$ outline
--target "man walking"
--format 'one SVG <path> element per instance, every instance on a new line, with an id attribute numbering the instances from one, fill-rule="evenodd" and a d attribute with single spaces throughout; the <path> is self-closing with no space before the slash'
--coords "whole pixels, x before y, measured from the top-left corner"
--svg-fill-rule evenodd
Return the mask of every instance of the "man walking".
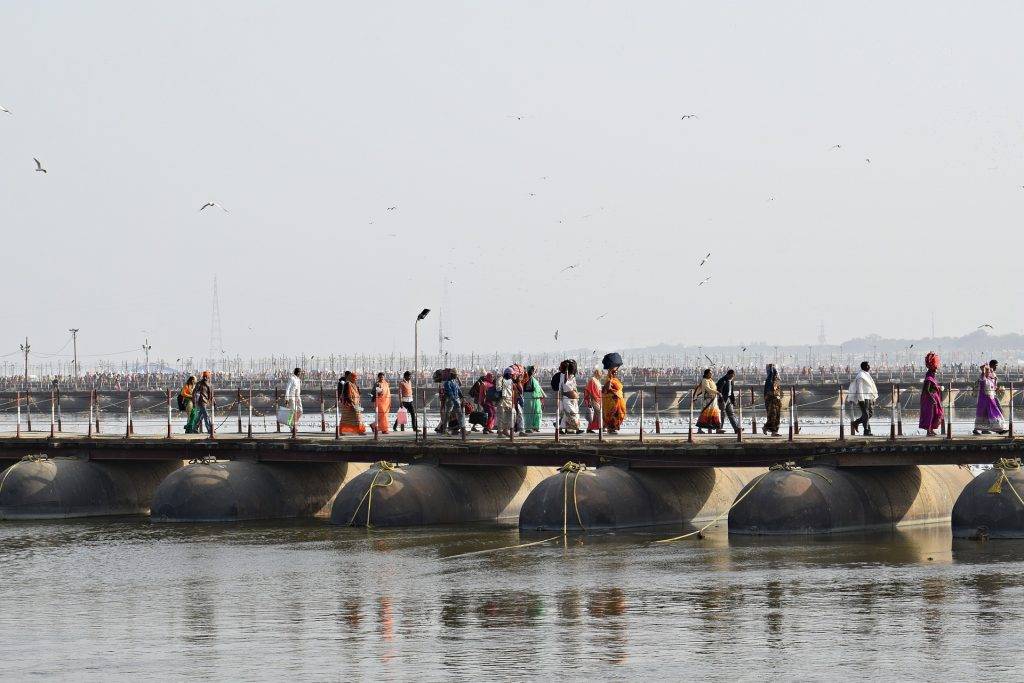
<path id="1" fill-rule="evenodd" d="M 453 429 L 452 433 L 461 433 L 465 428 L 465 414 L 463 406 L 463 395 L 457 373 L 453 371 L 447 380 L 443 383 L 443 390 L 446 406 L 446 412 L 443 423 L 446 432 L 449 428 Z M 453 421 L 458 424 L 458 428 L 456 432 L 452 426 Z"/>
<path id="2" fill-rule="evenodd" d="M 716 386 L 718 393 L 718 400 L 721 411 L 725 414 L 734 430 L 737 434 L 741 431 L 741 427 L 735 413 L 735 391 L 734 384 L 735 372 L 733 369 L 729 369 L 726 374 L 717 381 Z"/>
<path id="3" fill-rule="evenodd" d="M 212 422 L 208 411 L 213 402 L 212 388 L 210 384 L 210 380 L 211 374 L 209 370 L 204 370 L 193 392 L 196 408 L 198 412 L 196 423 L 199 432 L 203 431 L 204 425 L 207 432 L 212 434 L 213 430 Z"/>
<path id="4" fill-rule="evenodd" d="M 856 404 L 860 410 L 861 416 L 855 420 L 851 420 L 851 434 L 856 436 L 859 424 L 864 426 L 864 436 L 872 436 L 869 420 L 873 414 L 873 404 L 878 398 L 878 392 L 875 384 L 870 374 L 869 362 L 865 361 L 861 363 L 861 369 L 853 379 L 848 390 L 848 398 L 850 402 Z"/>
<path id="5" fill-rule="evenodd" d="M 297 431 L 297 426 L 302 415 L 301 386 L 301 368 L 295 368 L 286 385 L 284 398 L 288 409 L 290 413 L 290 420 L 287 426 L 291 427 L 293 433 Z"/>
<path id="6" fill-rule="evenodd" d="M 418 433 L 417 424 L 417 418 L 413 401 L 413 391 L 410 371 L 405 371 L 402 378 L 399 383 L 400 405 L 406 410 L 407 414 L 411 419 L 412 429 L 414 433 Z M 399 427 L 397 417 L 393 429 L 397 430 Z M 401 424 L 403 432 L 405 429 L 405 425 Z"/>

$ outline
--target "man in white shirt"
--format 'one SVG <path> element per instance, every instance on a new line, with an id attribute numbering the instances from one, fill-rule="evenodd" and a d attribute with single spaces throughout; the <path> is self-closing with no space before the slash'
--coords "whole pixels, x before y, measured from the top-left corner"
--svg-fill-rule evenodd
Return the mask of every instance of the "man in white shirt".
<path id="1" fill-rule="evenodd" d="M 864 426 L 864 436 L 872 436 L 869 421 L 873 414 L 873 404 L 878 398 L 878 392 L 875 384 L 870 374 L 869 362 L 865 361 L 860 364 L 861 369 L 851 382 L 848 392 L 848 400 L 859 407 L 861 414 L 859 418 L 851 421 L 851 434 L 856 435 L 859 424 Z"/>
<path id="2" fill-rule="evenodd" d="M 286 404 L 292 415 L 292 423 L 293 431 L 296 429 L 302 414 L 301 389 L 301 368 L 295 368 L 287 383 L 284 396 Z"/>

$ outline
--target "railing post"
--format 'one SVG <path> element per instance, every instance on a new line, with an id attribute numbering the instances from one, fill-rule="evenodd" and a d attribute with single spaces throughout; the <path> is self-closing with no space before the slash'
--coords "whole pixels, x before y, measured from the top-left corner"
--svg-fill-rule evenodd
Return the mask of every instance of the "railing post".
<path id="1" fill-rule="evenodd" d="M 794 438 L 794 418 L 795 410 L 794 403 L 792 399 L 792 386 L 791 388 L 791 399 L 789 408 L 788 413 L 788 441 L 792 442 Z"/>
<path id="2" fill-rule="evenodd" d="M 903 436 L 902 413 L 901 384 L 896 384 L 896 395 L 897 411 L 896 415 L 897 427 L 897 436 Z"/>
<path id="3" fill-rule="evenodd" d="M 335 423 L 334 427 L 335 435 L 335 440 L 341 439 L 340 416 L 340 397 L 336 397 L 336 401 L 334 410 L 335 414 Z"/>
<path id="4" fill-rule="evenodd" d="M 55 394 L 53 389 L 51 389 L 51 400 L 50 429 L 50 439 L 54 438 L 55 434 L 55 423 L 56 403 Z"/>
<path id="5" fill-rule="evenodd" d="M 952 440 L 953 416 L 953 407 L 952 398 L 953 384 L 951 381 L 947 395 L 946 429 L 946 440 Z"/>
<path id="6" fill-rule="evenodd" d="M 30 434 L 33 431 L 32 426 L 31 401 L 31 392 L 26 390 L 25 395 L 25 406 L 26 410 L 27 430 Z"/>
<path id="7" fill-rule="evenodd" d="M 844 398 L 842 386 L 840 386 L 838 391 L 839 395 L 839 441 L 845 441 L 845 419 Z"/>
<path id="8" fill-rule="evenodd" d="M 93 389 L 93 398 L 95 409 L 95 419 L 96 435 L 101 435 L 100 411 L 100 407 L 98 399 L 98 390 Z"/>
<path id="9" fill-rule="evenodd" d="M 560 435 L 561 429 L 560 425 L 561 417 L 561 378 L 560 376 L 558 386 L 556 390 L 555 401 L 556 399 L 555 412 L 555 441 L 557 444 L 560 440 Z"/>
<path id="10" fill-rule="evenodd" d="M 422 401 L 421 405 L 423 406 L 422 417 L 422 438 L 425 443 L 428 429 L 427 424 L 427 388 L 422 388 Z"/>
<path id="11" fill-rule="evenodd" d="M 325 400 L 324 398 L 323 379 L 321 375 L 320 382 L 320 401 L 321 423 L 321 428 L 322 434 L 326 432 Z"/>
<path id="12" fill-rule="evenodd" d="M 167 422 L 166 427 L 166 435 L 169 440 L 172 436 L 172 414 L 171 397 L 170 388 L 165 389 L 166 395 Z"/>
<path id="13" fill-rule="evenodd" d="M 751 401 L 752 405 L 751 410 L 751 422 L 752 436 L 756 436 L 758 431 L 756 419 L 756 395 L 754 387 L 751 387 L 750 391 L 751 393 Z"/>
<path id="14" fill-rule="evenodd" d="M 645 416 L 644 405 L 644 387 L 639 387 L 640 397 L 640 401 L 639 399 L 640 407 L 639 430 L 639 440 L 642 444 L 644 433 L 644 420 Z"/>
<path id="15" fill-rule="evenodd" d="M 209 412 L 210 422 L 209 439 L 214 441 L 215 437 L 216 423 L 215 400 L 215 396 L 211 385 L 210 390 L 211 399 L 210 400 L 210 408 Z"/>
<path id="16" fill-rule="evenodd" d="M 896 393 L 895 386 L 891 384 L 890 389 L 891 398 L 890 423 L 890 440 L 896 440 L 896 422 L 895 418 L 896 408 Z"/>
<path id="17" fill-rule="evenodd" d="M 130 438 L 132 431 L 131 427 L 132 417 L 132 396 L 131 389 L 127 389 L 126 410 L 126 427 L 125 438 Z"/>
<path id="18" fill-rule="evenodd" d="M 660 408 L 658 403 L 657 388 L 657 384 L 655 384 L 653 388 L 653 396 L 655 403 L 655 434 L 658 435 L 661 433 L 660 416 Z"/>
<path id="19" fill-rule="evenodd" d="M 16 411 L 17 415 L 16 430 L 16 438 L 20 438 L 21 434 L 21 391 L 16 392 Z"/>
<path id="20" fill-rule="evenodd" d="M 94 391 L 90 389 L 89 394 L 88 412 L 87 425 L 87 435 L 90 439 L 93 434 L 93 429 Z"/>
<path id="21" fill-rule="evenodd" d="M 56 398 L 57 427 L 57 432 L 63 432 L 62 418 L 61 399 L 61 394 L 59 386 L 55 388 Z"/>
<path id="22" fill-rule="evenodd" d="M 599 425 L 598 434 L 598 441 L 603 442 L 603 405 L 604 401 L 603 397 L 604 395 L 602 386 L 597 409 L 598 411 L 598 421 Z"/>
<path id="23" fill-rule="evenodd" d="M 279 433 L 281 432 L 281 424 L 278 417 L 279 413 L 280 404 L 279 395 L 279 389 L 275 387 L 274 392 L 274 412 L 276 424 L 276 432 Z"/>
<path id="24" fill-rule="evenodd" d="M 1014 438 L 1013 402 L 1014 394 L 1014 383 L 1010 382 L 1009 394 L 1008 413 L 1009 420 L 1008 423 L 1008 435 L 1011 440 Z"/>
<path id="25" fill-rule="evenodd" d="M 240 387 L 236 389 L 236 402 L 237 424 L 237 433 L 241 435 L 243 431 L 242 426 L 242 398 L 241 391 Z"/>
<path id="26" fill-rule="evenodd" d="M 799 418 L 797 410 L 795 394 L 795 387 L 791 387 L 791 412 L 794 424 L 794 432 L 797 436 L 800 433 Z"/>
<path id="27" fill-rule="evenodd" d="M 688 443 L 693 443 L 693 423 L 694 401 L 694 394 L 692 390 L 690 393 L 689 417 L 688 426 L 688 432 L 687 439 Z"/>
<path id="28" fill-rule="evenodd" d="M 250 380 L 248 391 L 247 412 L 247 439 L 253 439 L 252 422 L 252 399 L 253 395 L 252 390 L 252 384 Z"/>
<path id="29" fill-rule="evenodd" d="M 742 401 L 742 393 L 740 392 L 738 401 L 734 407 L 737 412 L 737 422 L 740 427 L 736 430 L 737 436 L 737 442 L 742 442 L 743 424 Z M 732 395 L 736 395 L 735 389 Z"/>

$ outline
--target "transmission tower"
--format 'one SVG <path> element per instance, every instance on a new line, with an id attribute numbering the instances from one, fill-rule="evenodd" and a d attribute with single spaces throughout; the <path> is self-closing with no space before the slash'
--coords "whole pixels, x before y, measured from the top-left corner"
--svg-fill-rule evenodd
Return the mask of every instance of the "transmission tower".
<path id="1" fill-rule="evenodd" d="M 221 320 L 219 306 L 219 296 L 217 278 L 215 274 L 213 282 L 211 326 L 209 356 L 211 366 L 216 366 L 217 361 L 222 357 L 224 352 L 221 325 Z"/>
<path id="2" fill-rule="evenodd" d="M 825 326 L 823 321 L 821 321 L 819 329 L 818 342 L 819 345 L 822 346 L 826 345 L 827 341 L 825 333 Z"/>

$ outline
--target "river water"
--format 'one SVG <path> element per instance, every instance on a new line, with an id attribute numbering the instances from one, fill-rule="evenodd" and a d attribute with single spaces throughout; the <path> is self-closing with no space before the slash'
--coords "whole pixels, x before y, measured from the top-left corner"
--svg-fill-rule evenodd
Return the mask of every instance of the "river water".
<path id="1" fill-rule="evenodd" d="M 9 681 L 48 677 L 100 680 L 208 678 L 317 680 L 633 678 L 727 680 L 880 678 L 884 680 L 1015 678 L 1024 602 L 1024 542 L 953 542 L 946 526 L 880 534 L 788 539 L 729 537 L 720 529 L 701 539 L 654 545 L 670 531 L 599 534 L 491 553 L 461 555 L 544 538 L 520 535 L 515 527 L 483 526 L 373 530 L 333 527 L 321 522 L 202 525 L 152 524 L 145 517 L 51 522 L 0 522 L 0 606 L 0 677 Z"/>

